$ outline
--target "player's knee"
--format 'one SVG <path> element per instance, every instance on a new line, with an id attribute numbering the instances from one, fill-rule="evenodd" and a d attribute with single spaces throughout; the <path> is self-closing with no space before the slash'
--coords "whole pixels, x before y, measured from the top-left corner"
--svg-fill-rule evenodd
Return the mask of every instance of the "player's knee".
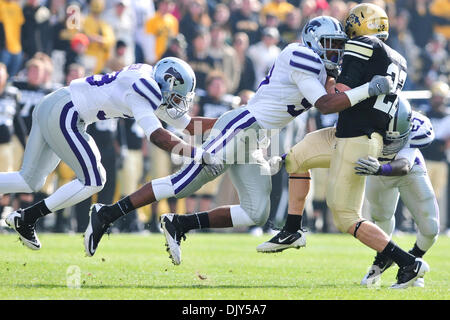
<path id="1" fill-rule="evenodd" d="M 418 224 L 418 228 L 420 232 L 423 236 L 428 238 L 430 239 L 434 238 L 438 236 L 440 227 L 439 222 L 438 220 L 434 219 L 429 219 L 424 223 L 420 223 Z"/>
<path id="2" fill-rule="evenodd" d="M 361 220 L 361 216 L 358 213 L 354 212 L 334 211 L 332 208 L 331 211 L 333 215 L 333 220 L 336 227 L 339 231 L 343 233 L 347 233 L 350 228 L 354 226 L 357 222 Z"/>
<path id="3" fill-rule="evenodd" d="M 303 160 L 299 158 L 299 153 L 295 153 L 292 148 L 287 155 L 285 161 L 285 165 L 286 171 L 290 174 L 302 173 L 306 173 L 309 171 L 307 170 L 302 169 L 301 165 L 303 161 Z"/>
<path id="4" fill-rule="evenodd" d="M 25 182 L 28 186 L 31 191 L 32 192 L 36 192 L 40 191 L 43 187 L 45 183 L 46 179 L 46 177 L 44 177 L 37 179 L 34 177 L 30 177 L 22 173 L 24 172 L 20 171 L 19 173 Z"/>
<path id="5" fill-rule="evenodd" d="M 241 203 L 242 208 L 248 213 L 249 218 L 253 221 L 255 225 L 259 226 L 263 226 L 266 222 L 269 216 L 270 210 L 270 199 L 267 199 L 263 201 L 254 201 L 251 203 Z"/>

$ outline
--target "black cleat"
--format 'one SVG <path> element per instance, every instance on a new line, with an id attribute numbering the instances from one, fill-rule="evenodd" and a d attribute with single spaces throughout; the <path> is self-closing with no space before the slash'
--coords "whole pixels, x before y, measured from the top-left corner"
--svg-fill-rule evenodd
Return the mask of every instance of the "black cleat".
<path id="1" fill-rule="evenodd" d="M 95 253 L 99 243 L 102 237 L 107 231 L 111 225 L 110 223 L 106 223 L 103 218 L 98 212 L 106 210 L 109 208 L 106 205 L 97 203 L 91 206 L 89 214 L 89 223 L 84 235 L 85 252 L 87 256 L 92 257 Z"/>
<path id="2" fill-rule="evenodd" d="M 299 230 L 294 233 L 288 231 L 283 229 L 270 240 L 261 244 L 256 248 L 258 252 L 267 253 L 273 253 L 280 252 L 286 249 L 290 248 L 294 248 L 298 249 L 302 247 L 306 246 L 306 240 L 305 231 Z"/>
<path id="3" fill-rule="evenodd" d="M 166 251 L 168 251 L 173 264 L 178 265 L 181 263 L 181 252 L 180 245 L 181 239 L 185 240 L 186 238 L 182 228 L 178 219 L 178 214 L 168 213 L 170 214 L 164 214 L 160 216 L 161 227 L 164 233 L 166 240 Z"/>
<path id="4" fill-rule="evenodd" d="M 37 236 L 35 229 L 35 224 L 25 224 L 23 221 L 23 213 L 24 213 L 23 209 L 19 209 L 11 213 L 6 217 L 5 221 L 7 225 L 18 233 L 20 241 L 27 247 L 33 250 L 38 250 L 41 248 L 41 244 Z"/>
<path id="5" fill-rule="evenodd" d="M 416 279 L 421 278 L 425 275 L 424 274 L 430 270 L 429 266 L 424 260 L 420 258 L 416 258 L 414 264 L 399 268 L 397 275 L 397 282 L 389 288 L 396 289 L 404 289 L 415 284 Z"/>

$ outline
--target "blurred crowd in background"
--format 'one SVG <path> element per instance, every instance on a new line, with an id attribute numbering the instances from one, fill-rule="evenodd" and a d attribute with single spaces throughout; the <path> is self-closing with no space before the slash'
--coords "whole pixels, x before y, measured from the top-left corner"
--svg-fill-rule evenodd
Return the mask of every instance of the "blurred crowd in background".
<path id="1" fill-rule="evenodd" d="M 323 0 L 112 0 L 25 0 L 0 0 L 0 171 L 14 171 L 20 168 L 23 151 L 30 130 L 33 109 L 45 95 L 75 79 L 93 74 L 117 71 L 130 64 L 137 63 L 153 64 L 163 57 L 174 56 L 185 60 L 192 66 L 197 78 L 196 99 L 192 115 L 216 117 L 247 102 L 252 96 L 279 53 L 287 44 L 300 41 L 302 27 L 309 19 L 321 15 L 330 15 L 344 23 L 348 10 L 362 1 Z M 436 141 L 423 151 L 429 172 L 440 206 L 443 232 L 450 230 L 450 216 L 449 164 L 450 136 L 440 126 L 449 120 L 450 36 L 450 0 L 374 0 L 368 1 L 383 7 L 388 14 L 390 23 L 388 45 L 402 54 L 408 62 L 408 75 L 404 91 L 426 92 L 409 100 L 414 108 L 423 112 L 432 120 L 436 133 Z M 40 221 L 37 229 L 55 232 L 84 232 L 88 222 L 88 211 L 92 202 L 111 203 L 132 192 L 151 179 L 168 175 L 178 169 L 169 155 L 145 140 L 143 132 L 132 119 L 110 119 L 90 125 L 88 131 L 97 142 L 107 174 L 107 185 L 97 196 Z M 172 199 L 146 207 L 116 223 L 113 230 L 120 232 L 160 232 L 158 215 L 169 212 L 187 213 L 207 210 L 214 206 L 240 202 L 226 173 L 185 200 Z M 312 232 L 336 232 L 325 203 L 326 169 L 314 169 L 312 190 L 303 225 Z M 310 131 L 334 125 L 338 115 L 323 116 L 313 109 L 300 116 L 278 135 L 282 154 Z M 62 162 L 40 192 L 35 194 L 0 195 L 0 214 L 37 202 L 75 176 L 69 167 Z M 282 169 L 273 179 L 271 216 L 265 227 L 245 230 L 259 235 L 283 224 L 287 212 L 288 178 Z M 416 228 L 401 202 L 396 213 L 398 231 L 411 232 Z"/>

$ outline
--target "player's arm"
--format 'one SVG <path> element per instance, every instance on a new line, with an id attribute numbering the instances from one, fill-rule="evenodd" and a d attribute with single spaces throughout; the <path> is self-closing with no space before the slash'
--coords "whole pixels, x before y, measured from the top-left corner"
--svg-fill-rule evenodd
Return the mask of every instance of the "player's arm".
<path id="1" fill-rule="evenodd" d="M 397 158 L 386 164 L 381 165 L 377 159 L 370 156 L 366 159 L 361 157 L 356 163 L 355 172 L 358 175 L 368 175 L 391 176 L 403 176 L 409 173 L 411 166 L 411 162 L 406 158 L 401 157 Z"/>
<path id="2" fill-rule="evenodd" d="M 313 105 L 323 114 L 327 114 L 339 112 L 351 107 L 368 98 L 376 95 L 389 93 L 393 88 L 392 80 L 388 77 L 375 76 L 371 81 L 352 89 L 342 92 L 328 93 L 320 82 L 317 77 L 307 74 L 308 73 L 294 72 L 292 76 L 300 91 L 309 102 Z"/>
<path id="3" fill-rule="evenodd" d="M 217 120 L 217 118 L 197 117 L 191 117 L 190 123 L 186 126 L 185 130 L 189 132 L 190 135 L 201 134 L 212 129 Z"/>
<path id="4" fill-rule="evenodd" d="M 162 108 L 158 108 L 155 112 L 160 119 L 169 124 L 175 128 L 180 131 L 187 131 L 190 135 L 201 134 L 211 129 L 217 120 L 216 118 L 196 117 L 190 117 L 187 113 L 181 117 L 177 119 L 173 119 L 169 117 L 166 111 Z"/>

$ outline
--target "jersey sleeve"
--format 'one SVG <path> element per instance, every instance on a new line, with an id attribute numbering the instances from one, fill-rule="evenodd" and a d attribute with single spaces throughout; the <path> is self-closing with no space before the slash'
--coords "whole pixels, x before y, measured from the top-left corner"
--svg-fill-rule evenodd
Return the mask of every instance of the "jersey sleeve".
<path id="1" fill-rule="evenodd" d="M 299 72 L 313 76 L 319 77 L 321 71 L 324 67 L 318 55 L 310 49 L 302 46 L 296 46 L 286 55 L 289 59 L 289 65 L 292 72 Z"/>
<path id="2" fill-rule="evenodd" d="M 342 71 L 337 80 L 337 83 L 341 83 L 346 85 L 351 88 L 354 88 L 360 85 L 364 82 L 364 77 L 366 73 L 369 62 L 374 53 L 374 45 L 370 39 L 366 37 L 358 37 L 353 40 L 348 40 L 345 45 L 344 50 L 342 66 Z"/>
<path id="3" fill-rule="evenodd" d="M 150 78 L 146 78 L 142 77 L 133 83 L 131 92 L 145 99 L 150 107 L 155 110 L 161 105 L 162 101 L 162 95 L 160 90 L 157 84 L 154 80 Z"/>
<path id="4" fill-rule="evenodd" d="M 288 65 L 289 63 L 290 76 L 292 80 L 297 86 L 304 97 L 313 105 L 322 96 L 326 94 L 326 91 L 319 79 L 320 72 L 325 72 L 322 62 L 317 54 L 310 49 L 303 46 L 292 46 L 292 49 L 286 55 L 285 61 L 289 58 Z"/>
<path id="5" fill-rule="evenodd" d="M 155 115 L 154 110 L 148 107 L 148 101 L 144 98 L 138 95 L 128 94 L 125 98 L 128 105 L 129 105 L 135 119 L 139 126 L 143 129 L 145 134 L 149 140 L 152 133 L 156 130 L 163 127 L 157 116 Z"/>
<path id="6" fill-rule="evenodd" d="M 417 112 L 413 111 L 411 120 L 412 126 L 409 140 L 408 144 L 410 148 L 424 148 L 430 145 L 435 138 L 435 134 L 430 120 L 425 116 Z"/>

